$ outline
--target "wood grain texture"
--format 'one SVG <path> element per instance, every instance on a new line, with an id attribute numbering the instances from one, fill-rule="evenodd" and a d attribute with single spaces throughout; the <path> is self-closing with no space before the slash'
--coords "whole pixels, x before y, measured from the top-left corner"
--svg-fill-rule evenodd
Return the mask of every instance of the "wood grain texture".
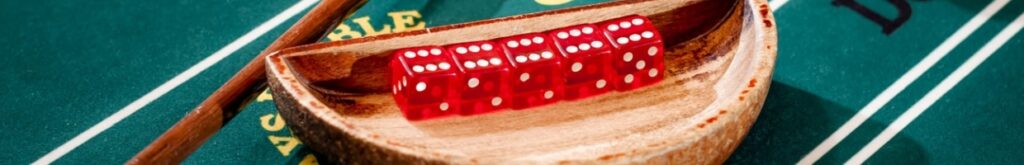
<path id="1" fill-rule="evenodd" d="M 295 134 L 330 163 L 413 163 L 436 164 L 517 164 L 668 163 L 711 164 L 722 163 L 739 143 L 759 113 L 767 93 L 775 58 L 776 35 L 770 10 L 765 0 L 733 1 L 709 0 L 648 0 L 644 1 L 622 1 L 457 25 L 286 49 L 267 57 L 267 71 L 279 110 Z M 594 22 L 631 14 L 648 15 L 666 39 L 666 79 L 655 85 L 632 91 L 610 93 L 582 100 L 517 111 L 508 110 L 479 116 L 446 118 L 416 122 L 405 121 L 388 92 L 386 79 L 388 54 L 393 49 L 426 44 L 436 45 L 495 38 L 528 32 L 536 32 L 573 24 Z"/>
<path id="2" fill-rule="evenodd" d="M 240 111 L 242 107 L 252 100 L 258 92 L 266 89 L 265 60 L 263 60 L 269 53 L 290 47 L 317 42 L 323 34 L 343 16 L 360 4 L 361 0 L 324 0 L 302 18 L 269 46 L 246 65 L 222 86 L 191 112 L 132 158 L 125 164 L 175 164 L 181 162 L 197 149 Z"/>

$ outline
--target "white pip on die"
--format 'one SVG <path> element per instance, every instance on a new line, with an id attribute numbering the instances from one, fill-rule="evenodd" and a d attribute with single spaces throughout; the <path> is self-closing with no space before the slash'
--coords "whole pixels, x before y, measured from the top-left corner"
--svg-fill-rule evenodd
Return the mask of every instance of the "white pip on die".
<path id="1" fill-rule="evenodd" d="M 431 118 L 451 115 L 458 111 L 457 103 L 459 94 L 456 90 L 457 82 L 461 75 L 447 51 L 437 46 L 426 46 L 422 47 L 407 48 L 395 50 L 390 64 L 392 92 L 399 107 L 408 119 L 415 120 Z"/>
<path id="2" fill-rule="evenodd" d="M 510 63 L 505 58 L 505 50 L 496 43 L 488 41 L 476 41 L 447 45 L 446 48 L 451 52 L 452 58 L 461 72 L 459 83 L 456 90 L 460 92 L 459 103 L 460 114 L 467 115 L 481 114 L 496 111 L 508 107 L 510 100 L 508 95 L 509 91 L 507 88 L 508 84 Z"/>
<path id="3" fill-rule="evenodd" d="M 528 33 L 519 35 L 501 38 L 497 40 L 506 51 L 506 56 L 512 66 L 510 84 L 511 105 L 513 109 L 522 109 L 544 105 L 557 102 L 562 98 L 564 79 L 562 72 L 562 53 L 558 51 L 551 38 L 542 33 Z"/>
<path id="4" fill-rule="evenodd" d="M 549 36 L 553 38 L 554 42 L 564 57 L 562 63 L 565 82 L 563 94 L 566 100 L 575 100 L 606 93 L 614 89 L 613 85 L 609 82 L 615 74 L 611 74 L 611 66 L 610 61 L 613 49 L 602 31 L 598 26 L 591 24 L 582 24 L 548 31 Z"/>
<path id="5" fill-rule="evenodd" d="M 664 65 L 664 45 L 661 36 L 651 21 L 644 17 L 636 15 L 632 15 L 602 22 L 598 24 L 602 29 L 604 33 L 610 41 L 615 50 L 612 54 L 612 58 L 611 62 L 615 71 L 614 83 L 618 90 L 623 91 L 634 89 L 653 84 L 663 79 Z"/>

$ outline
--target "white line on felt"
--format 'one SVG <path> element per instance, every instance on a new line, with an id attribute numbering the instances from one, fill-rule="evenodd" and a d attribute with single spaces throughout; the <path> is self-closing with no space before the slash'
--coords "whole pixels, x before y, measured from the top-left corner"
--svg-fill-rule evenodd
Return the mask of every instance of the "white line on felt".
<path id="1" fill-rule="evenodd" d="M 923 59 L 877 96 L 833 133 L 800 160 L 797 164 L 809 165 L 817 161 L 867 120 L 882 107 L 929 69 L 981 26 L 1010 1 L 1008 0 L 995 0 L 960 28 Z"/>
<path id="2" fill-rule="evenodd" d="M 790 0 L 774 0 L 768 3 L 770 7 L 773 11 L 776 10 L 787 3 Z"/>
<path id="3" fill-rule="evenodd" d="M 955 86 L 981 64 L 985 61 L 1023 28 L 1024 28 L 1024 12 L 973 55 L 969 59 L 924 96 L 923 98 L 914 104 L 891 124 L 852 157 L 846 164 L 862 164 L 890 140 L 925 111 L 945 94 Z"/>
<path id="4" fill-rule="evenodd" d="M 147 105 L 203 71 L 266 33 L 316 3 L 318 0 L 302 0 L 269 20 L 261 24 L 255 28 L 191 67 L 146 94 L 95 125 L 86 130 L 34 162 L 31 164 L 50 164 L 79 146 Z"/>

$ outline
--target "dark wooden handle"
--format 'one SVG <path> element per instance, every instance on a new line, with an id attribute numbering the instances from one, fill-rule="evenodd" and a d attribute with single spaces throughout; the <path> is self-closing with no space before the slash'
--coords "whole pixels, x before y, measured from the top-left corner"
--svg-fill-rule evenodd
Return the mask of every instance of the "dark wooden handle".
<path id="1" fill-rule="evenodd" d="M 235 116 L 246 103 L 250 102 L 257 92 L 266 88 L 267 78 L 265 74 L 265 56 L 275 51 L 289 47 L 316 42 L 338 20 L 362 4 L 363 0 L 324 0 L 309 12 L 268 47 L 246 65 L 235 75 L 184 118 L 179 121 L 125 164 L 176 164 L 181 162 L 197 149 L 210 137 Z"/>

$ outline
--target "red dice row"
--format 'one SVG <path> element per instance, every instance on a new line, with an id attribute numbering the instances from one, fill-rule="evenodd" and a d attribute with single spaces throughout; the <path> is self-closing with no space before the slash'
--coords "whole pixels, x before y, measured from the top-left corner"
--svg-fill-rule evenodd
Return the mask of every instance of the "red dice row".
<path id="1" fill-rule="evenodd" d="M 456 114 L 471 115 L 491 112 L 507 108 L 524 109 L 554 103 L 561 100 L 575 100 L 605 93 L 614 90 L 625 91 L 653 84 L 661 80 L 664 67 L 662 38 L 650 21 L 644 17 L 635 15 L 610 20 L 594 24 L 584 24 L 561 28 L 542 33 L 529 33 L 487 41 L 478 41 L 439 46 L 424 46 L 396 50 L 390 65 L 392 72 L 391 82 L 394 98 L 407 119 L 412 120 L 428 119 Z"/>

